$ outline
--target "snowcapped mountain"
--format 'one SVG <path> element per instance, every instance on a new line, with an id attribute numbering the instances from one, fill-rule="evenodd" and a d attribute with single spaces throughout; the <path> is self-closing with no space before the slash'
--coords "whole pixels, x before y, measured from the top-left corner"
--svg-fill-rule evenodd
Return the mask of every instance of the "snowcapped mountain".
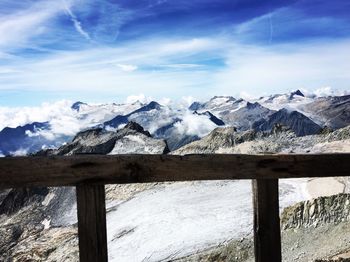
<path id="1" fill-rule="evenodd" d="M 167 139 L 170 150 L 175 149 L 190 141 L 192 141 L 210 132 L 214 128 L 225 123 L 208 111 L 199 114 L 197 111 L 191 112 L 186 109 L 174 108 L 170 106 L 164 106 L 154 101 L 153 101 L 126 115 L 118 115 L 112 119 L 103 123 L 102 127 L 106 129 L 114 128 L 118 128 L 124 125 L 130 121 L 136 122 L 142 126 L 157 138 Z"/>
<path id="2" fill-rule="evenodd" d="M 267 119 L 275 112 L 263 106 L 256 102 L 254 103 L 247 102 L 245 106 L 242 107 L 237 110 L 227 112 L 227 111 L 220 113 L 225 122 L 230 124 L 231 126 L 235 126 L 239 130 L 246 130 L 251 129 L 255 126 L 255 122 L 256 123 Z"/>
<path id="3" fill-rule="evenodd" d="M 12 120 L 0 133 L 0 155 L 19 155 L 34 152 L 43 148 L 55 148 L 70 140 L 79 132 L 92 128 L 100 128 L 111 132 L 121 128 L 131 121 L 138 123 L 151 133 L 154 137 L 167 140 L 170 151 L 174 150 L 188 143 L 199 139 L 208 134 L 218 126 L 232 126 L 241 131 L 253 129 L 257 131 L 270 131 L 275 124 L 282 124 L 288 126 L 299 136 L 317 134 L 325 126 L 334 129 L 342 128 L 350 124 L 350 96 L 325 97 L 306 96 L 298 90 L 292 93 L 272 95 L 248 101 L 243 99 L 237 99 L 230 96 L 216 96 L 205 102 L 194 102 L 187 108 L 179 104 L 173 103 L 163 105 L 155 101 L 144 104 L 138 101 L 124 104 L 89 104 L 81 102 L 76 102 L 68 107 L 51 109 L 43 120 L 46 121 L 30 122 L 20 126 L 13 126 Z M 5 127 L 7 123 L 2 123 Z"/>
<path id="4" fill-rule="evenodd" d="M 295 91 L 290 93 L 284 94 L 277 94 L 260 98 L 255 100 L 255 101 L 268 108 L 272 110 L 276 110 L 277 111 L 283 108 L 293 109 L 295 110 L 301 106 L 308 103 L 312 102 L 315 98 L 307 97 L 299 90 Z"/>
<path id="5" fill-rule="evenodd" d="M 209 101 L 202 103 L 198 102 L 194 102 L 190 105 L 189 109 L 191 110 L 200 112 L 205 111 L 210 111 L 214 113 L 217 112 L 221 112 L 227 110 L 232 110 L 232 108 L 238 107 L 240 102 L 243 100 L 236 100 L 234 97 L 230 96 L 214 96 L 214 97 L 209 100 Z"/>
<path id="6" fill-rule="evenodd" d="M 220 97 L 215 103 L 210 102 L 213 113 L 206 108 L 194 110 L 162 105 L 156 102 L 141 105 L 133 111 L 127 106 L 111 106 L 128 108 L 124 113 L 115 115 L 109 119 L 105 119 L 106 113 L 98 114 L 98 106 L 91 106 L 80 103 L 71 110 L 79 114 L 90 110 L 103 121 L 77 133 L 72 139 L 55 149 L 40 150 L 37 155 L 109 154 L 134 153 L 139 154 L 164 154 L 169 152 L 168 142 L 185 144 L 170 154 L 213 153 L 245 153 L 252 154 L 267 153 L 350 152 L 350 126 L 333 131 L 329 129 L 322 129 L 305 115 L 298 111 L 282 108 L 277 111 L 269 109 L 257 102 L 239 101 Z M 198 182 L 154 184 L 117 185 L 106 186 L 109 257 L 110 261 L 166 261 L 180 259 L 209 249 L 227 241 L 236 240 L 252 236 L 251 186 L 249 181 L 202 181 Z M 0 191 L 0 259 L 5 261 L 10 257 L 20 261 L 34 259 L 49 261 L 76 261 L 78 257 L 78 243 L 76 225 L 76 214 L 75 193 L 73 188 L 34 188 L 30 189 L 12 189 Z M 280 181 L 280 203 L 283 208 L 300 201 L 311 198 L 307 179 Z M 36 133 L 52 130 L 52 122 L 44 125 L 34 124 L 24 129 Z M 347 104 L 346 98 L 329 98 L 332 104 L 338 103 L 346 108 Z M 349 190 L 348 181 L 334 182 L 340 185 L 341 192 Z M 299 133 L 314 130 L 322 134 L 303 136 Z M 120 115 L 128 121 L 121 123 L 111 121 Z M 235 121 L 235 126 L 226 123 L 225 119 Z M 13 129 L 6 129 L 4 134 L 13 134 Z M 145 124 L 150 130 L 141 126 L 138 122 Z M 21 136 L 27 132 L 19 128 Z M 226 104 L 220 107 L 219 100 Z M 102 111 L 109 106 L 103 105 Z M 159 139 L 162 135 L 168 139 Z M 90 124 L 97 122 L 89 120 Z"/>
<path id="7" fill-rule="evenodd" d="M 34 152 L 40 150 L 43 144 L 52 142 L 44 136 L 38 135 L 38 133 L 42 132 L 51 128 L 48 122 L 41 123 L 35 122 L 23 126 L 19 126 L 15 128 L 7 127 L 3 129 L 0 133 L 0 152 L 5 155 L 18 155 L 25 154 L 29 152 Z M 62 136 L 61 139 L 54 140 L 53 145 L 58 145 L 63 142 L 68 138 Z"/>

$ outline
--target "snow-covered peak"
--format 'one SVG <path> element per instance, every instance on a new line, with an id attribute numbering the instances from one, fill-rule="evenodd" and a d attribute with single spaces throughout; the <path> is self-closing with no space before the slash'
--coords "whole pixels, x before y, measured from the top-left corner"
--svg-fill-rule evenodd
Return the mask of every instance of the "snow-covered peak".
<path id="1" fill-rule="evenodd" d="M 231 101 L 235 101 L 236 99 L 234 97 L 230 96 L 215 96 L 211 98 L 210 101 L 213 104 L 219 104 L 226 103 Z"/>
<path id="2" fill-rule="evenodd" d="M 241 107 L 246 105 L 246 101 L 242 99 L 236 99 L 231 96 L 215 96 L 208 101 L 204 103 L 195 102 L 188 108 L 193 111 L 202 112 L 209 111 L 213 113 L 219 114 L 225 111 L 231 111 L 239 109 Z"/>
<path id="3" fill-rule="evenodd" d="M 272 110 L 279 110 L 283 108 L 290 108 L 294 110 L 298 110 L 299 107 L 305 104 L 310 103 L 315 100 L 313 98 L 307 97 L 299 90 L 290 93 L 282 94 L 278 94 L 260 98 L 255 102 L 258 102 L 265 107 L 266 107 Z"/>

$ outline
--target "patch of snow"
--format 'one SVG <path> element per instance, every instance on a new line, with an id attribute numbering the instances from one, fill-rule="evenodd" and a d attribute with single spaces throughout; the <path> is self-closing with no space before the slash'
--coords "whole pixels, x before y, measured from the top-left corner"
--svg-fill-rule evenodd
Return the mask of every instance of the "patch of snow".
<path id="1" fill-rule="evenodd" d="M 116 141 L 114 147 L 108 155 L 123 154 L 162 154 L 166 145 L 164 141 L 155 139 L 142 134 L 136 135 L 128 135 Z"/>
<path id="2" fill-rule="evenodd" d="M 289 95 L 280 95 L 278 96 L 277 96 L 271 100 L 269 100 L 269 97 L 265 97 L 256 101 L 258 102 L 263 106 L 271 110 L 275 110 L 277 111 L 283 108 L 290 109 L 288 110 L 294 111 L 298 111 L 302 113 L 305 113 L 301 110 L 301 106 L 310 103 L 314 101 L 314 99 L 308 97 L 304 97 L 296 95 L 292 98 L 294 99 L 289 99 Z"/>
<path id="3" fill-rule="evenodd" d="M 46 195 L 45 199 L 43 200 L 41 204 L 44 206 L 48 206 L 53 198 L 55 197 L 55 193 L 51 192 L 50 193 Z"/>
<path id="4" fill-rule="evenodd" d="M 45 219 L 40 223 L 44 225 L 44 229 L 49 229 L 50 227 L 51 220 L 50 222 L 50 220 L 45 218 Z"/>
<path id="5" fill-rule="evenodd" d="M 141 192 L 129 201 L 112 203 L 108 204 L 111 211 L 107 213 L 109 256 L 109 261 L 154 261 L 169 260 L 188 255 L 231 239 L 238 239 L 252 234 L 252 225 L 253 224 L 251 181 L 202 181 L 200 182 L 187 182 L 164 185 L 158 185 L 152 189 Z M 304 194 L 302 186 L 304 182 L 289 180 L 280 182 L 282 190 L 280 197 L 280 204 L 281 208 L 307 198 Z"/>

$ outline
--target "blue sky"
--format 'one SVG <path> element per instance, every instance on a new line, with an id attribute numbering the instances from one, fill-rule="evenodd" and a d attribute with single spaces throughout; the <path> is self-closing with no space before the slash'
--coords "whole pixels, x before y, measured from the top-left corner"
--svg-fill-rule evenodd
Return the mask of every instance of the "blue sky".
<path id="1" fill-rule="evenodd" d="M 177 99 L 186 96 L 205 98 L 215 95 L 226 94 L 237 96 L 247 94 L 256 96 L 272 93 L 280 93 L 299 88 L 311 90 L 327 87 L 342 90 L 350 90 L 350 1 L 284 0 L 267 1 L 239 0 L 172 0 L 122 0 L 118 1 L 52 0 L 24 0 L 20 1 L 0 0 L 0 106 L 12 106 L 35 105 L 43 102 L 64 99 L 98 102 L 124 101 L 127 96 L 141 93 L 156 98 L 166 97 Z"/>

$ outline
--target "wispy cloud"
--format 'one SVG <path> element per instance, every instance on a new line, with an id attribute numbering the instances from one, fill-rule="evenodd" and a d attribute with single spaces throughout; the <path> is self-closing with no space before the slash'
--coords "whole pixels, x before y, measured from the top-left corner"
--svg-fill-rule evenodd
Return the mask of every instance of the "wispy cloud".
<path id="1" fill-rule="evenodd" d="M 17 10 L 15 12 L 5 15 L 1 16 L 0 21 L 0 47 L 5 48 L 13 48 L 24 47 L 28 40 L 34 37 L 45 33 L 47 29 L 46 25 L 47 25 L 50 20 L 63 11 L 62 5 L 60 1 L 51 2 L 45 1 L 38 1 L 33 4 L 25 7 L 25 8 Z"/>
<path id="2" fill-rule="evenodd" d="M 131 93 L 139 93 L 146 89 L 148 95 L 157 96 L 169 96 L 169 92 L 175 94 L 180 86 L 186 89 L 196 86 L 201 87 L 210 80 L 205 76 L 208 65 L 200 65 L 202 59 L 215 54 L 220 54 L 220 50 L 225 47 L 226 43 L 205 39 L 190 39 L 182 40 L 174 39 L 167 41 L 160 39 L 151 39 L 140 42 L 113 48 L 99 48 L 80 51 L 61 52 L 44 58 L 36 59 L 25 59 L 21 65 L 16 67 L 19 72 L 4 75 L 0 75 L 0 89 L 20 88 L 26 90 L 34 90 L 47 92 L 51 90 L 66 92 L 74 90 L 85 90 L 84 94 L 95 91 L 98 86 L 99 93 L 110 94 L 109 96 L 127 97 Z M 191 56 L 193 60 L 198 60 L 196 64 L 178 63 Z M 181 91 L 178 96 L 182 96 Z"/>
<path id="3" fill-rule="evenodd" d="M 221 93 L 237 95 L 242 92 L 259 94 L 278 92 L 303 87 L 315 89 L 325 85 L 347 90 L 349 81 L 348 71 L 349 65 L 350 22 L 348 16 L 349 5 L 339 0 L 335 0 L 331 3 L 324 1 L 312 6 L 304 1 L 252 1 L 249 9 L 243 1 L 220 0 L 216 1 L 156 1 L 93 1 L 67 0 L 11 1 L 7 0 L 0 3 L 0 88 L 1 92 L 0 103 L 14 103 L 42 100 L 50 94 L 77 98 L 82 100 L 92 98 L 124 100 L 130 93 L 144 93 L 148 96 L 157 97 L 208 96 Z"/>
<path id="4" fill-rule="evenodd" d="M 79 51 L 62 52 L 39 60 L 26 60 L 13 72 L 9 71 L 9 66 L 0 67 L 6 74 L 0 74 L 0 89 L 21 88 L 25 90 L 68 92 L 84 90 L 84 94 L 93 93 L 98 89 L 101 96 L 125 98 L 131 93 L 145 93 L 156 98 L 163 97 L 169 97 L 178 98 L 189 95 L 208 97 L 217 94 L 227 94 L 238 95 L 243 91 L 260 95 L 266 93 L 281 92 L 297 88 L 317 89 L 323 86 L 330 86 L 347 91 L 350 78 L 347 71 L 350 66 L 349 40 L 333 42 L 313 42 L 296 45 L 277 45 L 265 47 L 237 44 L 226 38 L 213 40 L 203 39 L 173 40 L 169 43 L 161 39 L 152 39 L 132 44 L 111 48 L 102 48 Z M 209 57 L 222 61 L 223 66 L 212 65 L 205 60 Z M 189 59 L 195 63 L 178 63 Z"/>
<path id="5" fill-rule="evenodd" d="M 65 10 L 67 14 L 70 17 L 77 32 L 82 35 L 82 36 L 88 40 L 91 40 L 91 38 L 89 34 L 84 30 L 81 23 L 76 16 L 72 11 L 65 1 L 63 0 L 62 2 Z"/>

